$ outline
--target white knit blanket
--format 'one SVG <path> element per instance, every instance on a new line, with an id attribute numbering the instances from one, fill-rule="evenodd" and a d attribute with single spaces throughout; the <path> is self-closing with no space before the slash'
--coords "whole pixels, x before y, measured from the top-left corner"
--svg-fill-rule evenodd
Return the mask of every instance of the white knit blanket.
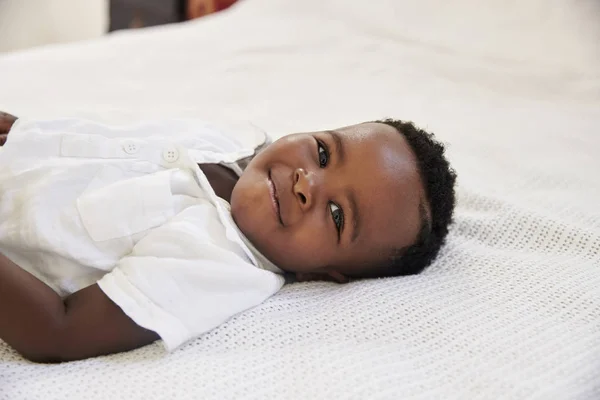
<path id="1" fill-rule="evenodd" d="M 421 276 L 360 282 L 344 285 L 321 283 L 289 285 L 273 298 L 167 356 L 157 343 L 130 353 L 53 366 L 30 364 L 0 342 L 0 399 L 552 399 L 600 399 L 600 47 L 600 3 L 592 0 L 458 1 L 245 0 L 228 12 L 180 26 L 117 34 L 94 42 L 51 47 L 0 57 L 0 110 L 35 117 L 75 115 L 113 122 L 172 117 L 196 117 L 218 121 L 246 120 L 278 136 L 293 131 L 329 128 L 387 116 L 410 119 L 437 133 L 449 146 L 449 155 L 459 175 L 459 207 L 449 242 L 436 263 Z"/>

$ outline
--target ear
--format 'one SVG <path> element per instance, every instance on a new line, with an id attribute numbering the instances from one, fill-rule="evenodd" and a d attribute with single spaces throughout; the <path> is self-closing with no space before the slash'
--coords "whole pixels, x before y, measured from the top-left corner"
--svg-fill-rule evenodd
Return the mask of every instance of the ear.
<path id="1" fill-rule="evenodd" d="M 349 278 L 341 273 L 337 271 L 329 271 L 327 274 L 332 280 L 338 283 L 343 284 L 347 283 L 349 282 Z"/>
<path id="2" fill-rule="evenodd" d="M 330 271 L 322 273 L 296 273 L 296 278 L 297 282 L 320 281 L 328 281 L 342 284 L 350 282 L 349 281 L 348 277 L 336 271 Z"/>

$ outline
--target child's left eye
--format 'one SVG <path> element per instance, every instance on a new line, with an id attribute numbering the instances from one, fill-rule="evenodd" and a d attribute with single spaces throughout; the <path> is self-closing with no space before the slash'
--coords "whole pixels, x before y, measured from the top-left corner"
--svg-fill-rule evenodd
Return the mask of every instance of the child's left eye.
<path id="1" fill-rule="evenodd" d="M 329 159 L 329 154 L 327 148 L 319 141 L 317 141 L 318 154 L 319 164 L 321 168 L 323 168 L 327 166 Z"/>
<path id="2" fill-rule="evenodd" d="M 332 217 L 338 231 L 338 233 L 340 233 L 343 227 L 344 221 L 344 217 L 343 212 L 340 207 L 333 203 L 329 203 L 331 204 L 329 205 Z"/>

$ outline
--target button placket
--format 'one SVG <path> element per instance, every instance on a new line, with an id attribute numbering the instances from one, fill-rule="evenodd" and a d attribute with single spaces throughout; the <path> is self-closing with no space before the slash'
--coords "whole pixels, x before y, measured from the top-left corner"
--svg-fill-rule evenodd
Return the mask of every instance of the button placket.
<path id="1" fill-rule="evenodd" d="M 180 153 L 178 149 L 176 147 L 170 146 L 166 148 L 165 148 L 162 153 L 162 157 L 164 161 L 170 164 L 174 163 L 178 161 L 180 157 Z"/>
<path id="2" fill-rule="evenodd" d="M 131 155 L 137 154 L 140 150 L 140 145 L 132 141 L 126 141 L 122 143 L 122 148 L 125 153 Z"/>

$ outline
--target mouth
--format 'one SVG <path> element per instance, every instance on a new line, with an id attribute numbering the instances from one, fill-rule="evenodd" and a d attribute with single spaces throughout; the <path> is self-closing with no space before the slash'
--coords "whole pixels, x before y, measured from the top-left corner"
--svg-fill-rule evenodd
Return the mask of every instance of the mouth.
<path id="1" fill-rule="evenodd" d="M 279 201 L 277 190 L 275 183 L 271 177 L 271 170 L 269 170 L 268 175 L 268 183 L 270 196 L 273 210 L 275 215 L 279 222 L 282 226 L 284 225 L 281 216 Z"/>

